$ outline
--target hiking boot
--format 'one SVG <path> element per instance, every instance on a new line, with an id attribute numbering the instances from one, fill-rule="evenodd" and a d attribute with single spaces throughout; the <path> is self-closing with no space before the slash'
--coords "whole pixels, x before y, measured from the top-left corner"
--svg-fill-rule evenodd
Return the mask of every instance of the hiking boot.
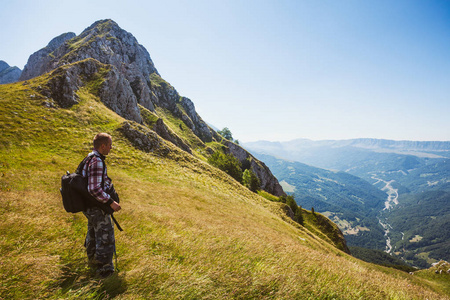
<path id="1" fill-rule="evenodd" d="M 99 272 L 99 275 L 100 277 L 105 279 L 114 274 L 114 271 L 112 270 L 107 270 Z"/>
<path id="2" fill-rule="evenodd" d="M 94 258 L 89 258 L 88 260 L 88 264 L 89 268 L 93 269 L 94 270 L 98 269 L 101 265 L 101 263 L 97 260 Z"/>

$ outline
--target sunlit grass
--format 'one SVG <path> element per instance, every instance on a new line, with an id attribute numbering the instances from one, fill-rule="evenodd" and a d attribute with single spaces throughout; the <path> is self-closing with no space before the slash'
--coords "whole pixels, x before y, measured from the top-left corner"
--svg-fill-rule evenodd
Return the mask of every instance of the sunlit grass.
<path id="1" fill-rule="evenodd" d="M 406 273 L 362 262 L 338 250 L 326 242 L 327 238 L 315 225 L 312 214 L 307 213 L 306 227 L 296 224 L 284 215 L 280 203 L 270 201 L 246 189 L 226 174 L 182 151 L 173 151 L 168 158 L 138 151 L 118 131 L 123 119 L 110 111 L 84 88 L 79 93 L 81 103 L 68 110 L 48 108 L 40 104 L 43 99 L 27 86 L 19 83 L 11 85 L 0 85 L 0 253 L 0 299 L 103 299 L 115 297 L 119 299 L 449 299 L 445 283 L 430 276 L 412 276 Z M 74 171 L 80 160 L 90 151 L 92 138 L 99 130 L 113 134 L 113 149 L 107 160 L 108 172 L 121 196 L 122 211 L 115 215 L 125 231 L 116 231 L 116 239 L 119 273 L 105 280 L 99 280 L 88 267 L 83 245 L 87 222 L 83 214 L 69 214 L 64 211 L 59 194 L 60 178 L 66 170 Z"/>

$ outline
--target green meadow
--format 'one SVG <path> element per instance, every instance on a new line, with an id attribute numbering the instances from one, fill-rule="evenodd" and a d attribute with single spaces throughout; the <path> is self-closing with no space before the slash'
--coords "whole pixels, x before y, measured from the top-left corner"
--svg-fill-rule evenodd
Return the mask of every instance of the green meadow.
<path id="1" fill-rule="evenodd" d="M 316 218 L 311 212 L 303 210 L 304 226 L 294 222 L 285 215 L 282 204 L 274 196 L 253 193 L 225 173 L 206 163 L 206 151 L 196 150 L 192 156 L 167 142 L 168 153 L 153 152 L 147 153 L 134 148 L 120 130 L 125 120 L 104 106 L 87 86 L 78 91 L 80 103 L 68 109 L 48 106 L 49 101 L 34 89 L 47 81 L 45 75 L 32 80 L 0 86 L 0 299 L 288 299 L 450 299 L 450 274 L 435 274 L 433 270 L 423 270 L 412 274 L 363 262 L 336 248 L 329 234 L 315 222 Z M 97 132 L 109 132 L 113 137 L 113 148 L 107 159 L 108 171 L 121 198 L 122 210 L 115 215 L 124 231 L 116 230 L 117 264 L 119 271 L 107 279 L 99 279 L 88 266 L 83 244 L 88 221 L 81 213 L 71 214 L 64 211 L 59 193 L 60 179 L 66 170 L 73 172 L 78 164 L 91 149 L 91 141 Z M 165 120 L 175 133 L 181 130 L 174 120 Z M 191 145 L 201 144 L 196 140 Z M 192 135 L 185 133 L 185 139 Z"/>

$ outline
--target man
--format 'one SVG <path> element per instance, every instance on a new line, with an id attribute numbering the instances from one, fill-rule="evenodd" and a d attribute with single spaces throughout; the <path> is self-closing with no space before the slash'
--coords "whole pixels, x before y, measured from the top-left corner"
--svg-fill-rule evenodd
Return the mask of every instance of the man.
<path id="1" fill-rule="evenodd" d="M 90 205 L 84 213 L 88 220 L 88 228 L 85 243 L 88 258 L 91 265 L 96 268 L 97 273 L 102 277 L 107 277 L 114 273 L 113 256 L 115 249 L 114 229 L 111 220 L 111 216 L 99 207 L 94 205 Z M 98 202 L 104 206 L 109 206 L 115 213 L 121 209 L 120 204 L 112 199 L 108 192 L 112 187 L 111 179 L 108 177 L 106 166 L 104 162 L 105 158 L 109 153 L 112 147 L 112 137 L 108 134 L 104 133 L 100 133 L 95 136 L 93 142 L 94 150 L 88 155 L 88 159 L 82 170 L 82 175 L 88 177 L 88 191 Z"/>

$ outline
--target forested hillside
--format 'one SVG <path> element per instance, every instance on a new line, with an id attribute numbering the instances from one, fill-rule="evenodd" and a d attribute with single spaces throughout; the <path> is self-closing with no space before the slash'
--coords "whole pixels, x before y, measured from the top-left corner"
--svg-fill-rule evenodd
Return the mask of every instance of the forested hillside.
<path id="1" fill-rule="evenodd" d="M 450 227 L 450 192 L 444 191 L 429 191 L 416 194 L 406 194 L 399 197 L 399 205 L 395 207 L 387 213 L 388 218 L 391 225 L 395 230 L 392 235 L 392 240 L 394 248 L 393 252 L 397 255 L 404 258 L 415 265 L 425 268 L 429 266 L 430 259 L 437 261 L 442 259 L 450 261 L 450 230 L 446 230 Z"/>
<path id="2" fill-rule="evenodd" d="M 369 210 L 364 206 L 366 213 L 372 212 L 372 224 L 379 230 L 378 235 L 373 236 L 374 231 L 371 227 L 370 238 L 365 231 L 360 235 L 346 235 L 349 244 L 387 251 L 392 255 L 396 255 L 416 267 L 427 267 L 441 259 L 450 260 L 448 245 L 442 240 L 448 237 L 441 231 L 446 227 L 447 212 L 450 208 L 450 202 L 445 200 L 450 187 L 450 161 L 447 157 L 450 152 L 450 142 L 418 142 L 359 139 L 342 141 L 319 141 L 299 140 L 282 143 L 260 142 L 251 143 L 244 145 L 255 153 L 270 153 L 278 157 L 310 164 L 307 168 L 301 164 L 276 161 L 280 164 L 296 165 L 299 169 L 295 172 L 288 173 L 277 167 L 277 163 L 268 164 L 282 183 L 286 182 L 291 186 L 296 181 L 305 194 L 309 189 L 316 190 L 316 196 L 324 193 L 318 185 L 329 186 L 338 173 L 329 171 L 322 172 L 323 179 L 318 178 L 316 174 L 310 172 L 312 166 L 341 171 L 357 176 L 380 190 L 384 195 L 384 205 L 378 206 L 378 212 Z M 317 207 L 318 211 L 325 212 L 330 209 L 324 206 L 323 197 L 308 196 L 305 200 L 298 194 L 299 205 L 303 201 L 306 205 Z M 366 219 L 358 218 L 353 227 L 366 226 Z M 349 204 L 341 200 L 341 206 L 333 209 L 343 211 Z M 331 216 L 345 233 L 347 224 L 340 223 Z M 345 189 L 339 190 L 339 195 L 346 194 Z M 371 199 L 366 195 L 360 198 Z M 358 183 L 362 188 L 366 185 Z M 338 195 L 333 199 L 339 199 Z"/>
<path id="3" fill-rule="evenodd" d="M 287 161 L 266 155 L 258 154 L 258 158 L 265 162 L 279 179 L 286 190 L 295 195 L 296 202 L 303 207 L 309 209 L 313 208 L 326 215 L 340 227 L 344 234 L 349 245 L 377 249 L 383 249 L 385 245 L 384 231 L 377 218 L 378 212 L 383 208 L 386 197 L 386 193 L 360 178 L 344 172 L 331 171 L 310 166 L 297 162 Z"/>

